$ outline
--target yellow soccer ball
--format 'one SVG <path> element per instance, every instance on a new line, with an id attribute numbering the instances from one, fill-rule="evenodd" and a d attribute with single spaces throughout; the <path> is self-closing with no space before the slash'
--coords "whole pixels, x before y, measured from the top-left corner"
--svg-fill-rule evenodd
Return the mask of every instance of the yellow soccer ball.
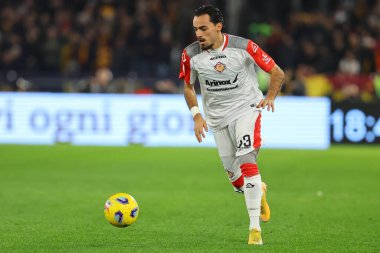
<path id="1" fill-rule="evenodd" d="M 137 219 L 139 211 L 138 205 L 135 199 L 131 195 L 124 193 L 118 193 L 109 197 L 104 206 L 104 212 L 105 216 L 109 223 L 117 227 L 126 227 L 134 223 Z"/>

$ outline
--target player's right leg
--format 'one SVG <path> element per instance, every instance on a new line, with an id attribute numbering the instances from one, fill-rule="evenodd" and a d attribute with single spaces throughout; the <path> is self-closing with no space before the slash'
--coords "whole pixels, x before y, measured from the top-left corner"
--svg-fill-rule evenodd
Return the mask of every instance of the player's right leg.
<path id="1" fill-rule="evenodd" d="M 244 178 L 241 171 L 240 166 L 239 159 L 235 156 L 236 148 L 234 143 L 226 126 L 225 128 L 222 129 L 213 133 L 214 137 L 216 143 L 218 148 L 218 152 L 222 162 L 223 166 L 232 185 L 235 192 L 240 193 L 244 193 Z"/>

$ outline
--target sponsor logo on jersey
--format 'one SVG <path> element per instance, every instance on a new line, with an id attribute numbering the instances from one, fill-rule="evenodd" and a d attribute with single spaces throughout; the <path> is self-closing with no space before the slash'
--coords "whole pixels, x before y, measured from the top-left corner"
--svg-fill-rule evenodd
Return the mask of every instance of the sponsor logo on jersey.
<path id="1" fill-rule="evenodd" d="M 208 86 L 214 87 L 226 85 L 231 84 L 237 83 L 236 82 L 238 78 L 238 73 L 232 82 L 230 81 L 232 80 L 220 80 L 222 81 L 216 80 L 206 80 L 205 84 Z"/>
<path id="2" fill-rule="evenodd" d="M 216 60 L 217 59 L 228 58 L 224 55 L 221 55 L 217 56 L 210 58 L 210 60 Z"/>
<path id="3" fill-rule="evenodd" d="M 226 69 L 226 65 L 220 62 L 218 62 L 214 67 L 215 70 L 220 73 L 224 71 Z"/>
<path id="4" fill-rule="evenodd" d="M 232 82 L 230 81 L 232 80 L 220 80 L 222 81 L 216 80 L 206 80 L 205 83 L 206 86 L 215 87 L 217 87 L 227 85 L 234 84 L 237 82 L 238 78 L 238 73 Z M 208 91 L 223 91 L 230 90 L 238 88 L 238 85 L 236 85 L 232 87 L 226 87 L 214 89 L 211 88 L 207 88 Z"/>
<path id="5" fill-rule="evenodd" d="M 236 85 L 232 87 L 226 87 L 213 89 L 211 88 L 207 88 L 208 91 L 226 91 L 235 89 L 239 87 L 240 86 Z"/>
<path id="6" fill-rule="evenodd" d="M 238 76 L 238 73 L 233 81 L 234 84 L 237 80 Z"/>
<path id="7" fill-rule="evenodd" d="M 225 85 L 231 84 L 231 80 L 224 80 L 220 81 L 214 80 L 208 81 L 210 80 L 206 80 L 206 85 L 208 86 L 215 87 Z"/>

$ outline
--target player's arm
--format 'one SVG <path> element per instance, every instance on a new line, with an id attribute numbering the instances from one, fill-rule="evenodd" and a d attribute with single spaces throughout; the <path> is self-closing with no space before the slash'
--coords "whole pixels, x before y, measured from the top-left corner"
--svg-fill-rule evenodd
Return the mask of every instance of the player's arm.
<path id="1" fill-rule="evenodd" d="M 208 129 L 207 124 L 200 112 L 199 109 L 195 90 L 194 89 L 194 85 L 192 84 L 188 84 L 185 80 L 184 85 L 184 93 L 185 99 L 189 109 L 190 109 L 193 116 L 194 124 L 194 132 L 198 142 L 202 142 L 202 137 L 205 138 L 205 136 L 204 129 L 207 133 Z"/>
<path id="2" fill-rule="evenodd" d="M 262 100 L 260 102 L 257 106 L 258 109 L 259 107 L 263 108 L 267 107 L 267 111 L 272 110 L 273 113 L 274 111 L 274 101 L 280 90 L 283 82 L 284 77 L 284 73 L 282 69 L 276 64 L 275 64 L 273 68 L 268 72 L 270 75 L 270 83 L 268 91 L 266 97 Z"/>
<path id="3" fill-rule="evenodd" d="M 208 131 L 207 125 L 199 110 L 196 94 L 194 87 L 194 83 L 196 79 L 196 74 L 191 68 L 190 58 L 185 50 L 184 50 L 181 57 L 181 62 L 179 78 L 184 80 L 184 94 L 186 102 L 192 114 L 194 122 L 194 132 L 198 142 L 202 142 L 202 137 L 205 138 L 204 130 Z"/>
<path id="4" fill-rule="evenodd" d="M 258 66 L 266 72 L 270 74 L 270 83 L 268 91 L 266 97 L 260 101 L 260 103 L 255 107 L 259 108 L 263 108 L 267 107 L 268 111 L 271 110 L 274 112 L 274 101 L 277 95 L 281 88 L 284 77 L 284 73 L 280 67 L 276 64 L 272 58 L 268 55 L 256 44 L 252 41 L 249 41 L 246 49 L 248 53 L 252 58 Z"/>

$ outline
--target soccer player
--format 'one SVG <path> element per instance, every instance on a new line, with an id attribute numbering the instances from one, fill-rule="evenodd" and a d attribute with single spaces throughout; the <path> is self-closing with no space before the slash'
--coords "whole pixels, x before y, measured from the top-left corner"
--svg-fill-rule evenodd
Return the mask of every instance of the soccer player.
<path id="1" fill-rule="evenodd" d="M 270 217 L 270 210 L 266 198 L 266 185 L 262 182 L 257 163 L 257 159 L 261 143 L 261 109 L 274 110 L 274 101 L 281 87 L 284 76 L 284 72 L 276 64 L 273 59 L 251 40 L 223 33 L 223 15 L 217 7 L 210 5 L 204 5 L 196 10 L 193 20 L 193 27 L 198 41 L 191 44 L 183 50 L 181 62 L 180 78 L 184 80 L 184 95 L 194 120 L 194 130 L 196 139 L 201 143 L 209 126 L 211 127 L 221 160 L 225 170 L 236 192 L 243 192 L 250 220 L 248 244 L 262 245 L 260 219 L 267 222 Z M 256 65 L 271 75 L 269 90 L 265 98 L 259 89 L 255 69 Z M 194 87 L 195 79 L 198 78 L 201 90 L 205 119 L 200 112 Z"/>

